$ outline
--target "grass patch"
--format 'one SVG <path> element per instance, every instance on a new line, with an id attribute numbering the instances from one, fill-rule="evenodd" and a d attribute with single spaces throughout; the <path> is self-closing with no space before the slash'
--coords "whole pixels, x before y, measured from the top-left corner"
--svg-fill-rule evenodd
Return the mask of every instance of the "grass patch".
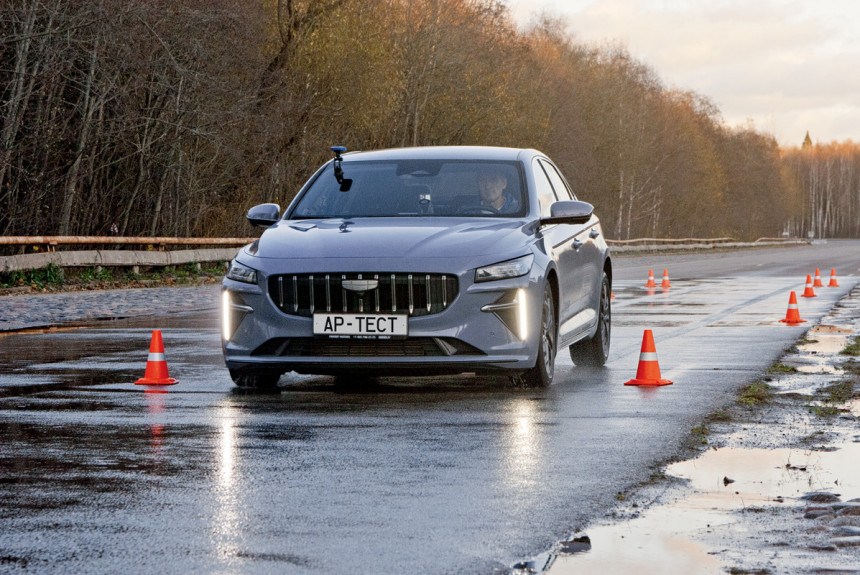
<path id="1" fill-rule="evenodd" d="M 62 286 L 65 278 L 63 269 L 54 264 L 50 264 L 42 268 L 31 270 L 22 270 L 0 274 L 0 288 L 7 288 L 29 286 L 36 289 L 40 289 L 50 286 Z"/>
<path id="2" fill-rule="evenodd" d="M 854 381 L 849 380 L 834 383 L 818 390 L 815 395 L 821 396 L 822 400 L 828 403 L 835 404 L 842 404 L 852 399 L 854 395 Z"/>
<path id="3" fill-rule="evenodd" d="M 800 442 L 804 444 L 812 444 L 817 442 L 823 440 L 826 435 L 825 431 L 818 430 L 800 439 Z"/>
<path id="4" fill-rule="evenodd" d="M 772 374 L 779 374 L 796 373 L 799 371 L 795 367 L 783 364 L 774 364 L 768 369 L 767 373 Z"/>
<path id="5" fill-rule="evenodd" d="M 860 356 L 860 336 L 855 336 L 852 343 L 846 346 L 840 353 L 844 355 L 856 356 Z"/>
<path id="6" fill-rule="evenodd" d="M 836 416 L 840 413 L 840 409 L 838 407 L 831 405 L 827 405 L 823 406 L 810 406 L 810 412 L 818 416 L 827 418 Z"/>
<path id="7" fill-rule="evenodd" d="M 214 262 L 202 267 L 199 263 L 193 262 L 177 266 L 141 268 L 136 267 L 110 267 L 98 266 L 79 268 L 62 268 L 53 264 L 36 270 L 24 270 L 0 274 L 0 289 L 21 288 L 39 291 L 69 291 L 126 287 L 188 285 L 206 283 L 214 283 L 224 277 L 225 265 Z"/>
<path id="8" fill-rule="evenodd" d="M 648 480 L 645 484 L 655 484 L 666 480 L 667 476 L 661 471 L 657 471 L 651 473 Z"/>
<path id="9" fill-rule="evenodd" d="M 750 384 L 742 388 L 738 400 L 741 404 L 753 406 L 768 403 L 773 395 L 773 388 L 766 384 L 758 381 Z"/>
<path id="10" fill-rule="evenodd" d="M 851 359 L 844 363 L 841 367 L 845 373 L 850 373 L 856 375 L 860 375 L 860 362 L 855 360 Z"/>
<path id="11" fill-rule="evenodd" d="M 710 433 L 709 429 L 703 425 L 699 425 L 701 426 L 694 427 L 691 431 L 694 441 L 695 442 L 702 445 L 707 445 L 708 443 L 707 437 Z"/>
<path id="12" fill-rule="evenodd" d="M 706 417 L 706 423 L 727 423 L 733 421 L 734 419 L 731 413 L 726 409 L 721 409 L 712 413 Z"/>

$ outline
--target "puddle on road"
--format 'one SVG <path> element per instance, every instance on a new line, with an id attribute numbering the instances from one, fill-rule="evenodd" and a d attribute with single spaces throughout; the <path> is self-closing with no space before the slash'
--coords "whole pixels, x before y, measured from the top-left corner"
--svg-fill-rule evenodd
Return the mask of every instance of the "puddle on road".
<path id="1" fill-rule="evenodd" d="M 690 480 L 692 488 L 722 496 L 713 500 L 724 499 L 725 509 L 742 509 L 751 503 L 768 504 L 780 498 L 795 498 L 812 491 L 829 491 L 840 494 L 843 500 L 860 497 L 860 443 L 846 443 L 834 451 L 818 451 L 795 449 L 749 449 L 727 448 L 710 451 L 696 459 L 673 464 L 666 469 L 668 474 Z M 724 482 L 724 478 L 731 479 L 731 483 Z"/>
<path id="2" fill-rule="evenodd" d="M 820 325 L 814 327 L 807 333 L 805 342 L 798 344 L 797 349 L 809 359 L 817 355 L 830 356 L 837 354 L 848 345 L 848 335 L 852 330 L 826 325 Z M 826 360 L 832 360 L 829 356 Z"/>
<path id="3" fill-rule="evenodd" d="M 667 474 L 686 479 L 697 492 L 666 505 L 659 505 L 628 521 L 593 528 L 576 536 L 590 538 L 590 547 L 575 553 L 559 554 L 548 559 L 543 574 L 562 575 L 587 572 L 605 575 L 621 575 L 634 572 L 645 575 L 671 573 L 723 574 L 726 568 L 705 546 L 696 542 L 691 535 L 709 533 L 712 527 L 736 522 L 733 512 L 785 505 L 801 507 L 802 503 L 797 498 L 807 493 L 821 491 L 839 494 L 843 501 L 860 496 L 860 443 L 846 443 L 835 451 L 815 451 L 795 449 L 751 449 L 727 448 L 709 451 L 698 458 L 673 464 L 667 468 Z M 860 410 L 860 400 L 853 407 Z"/>
<path id="4" fill-rule="evenodd" d="M 604 575 L 626 575 L 632 573 L 639 575 L 663 575 L 667 573 L 693 573 L 704 575 L 724 573 L 721 563 L 703 546 L 691 540 L 682 532 L 705 528 L 709 525 L 728 521 L 728 517 L 722 513 L 686 507 L 683 501 L 670 507 L 658 507 L 646 515 L 621 524 L 597 527 L 588 531 L 591 549 L 574 554 L 558 556 L 545 573 L 553 575 L 569 575 L 585 573 L 600 573 Z M 674 529 L 666 529 L 670 524 Z"/>

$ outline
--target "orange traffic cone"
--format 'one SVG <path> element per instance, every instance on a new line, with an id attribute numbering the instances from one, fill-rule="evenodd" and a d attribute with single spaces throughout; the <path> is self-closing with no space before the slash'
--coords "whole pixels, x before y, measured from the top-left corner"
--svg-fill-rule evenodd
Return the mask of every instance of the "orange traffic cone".
<path id="1" fill-rule="evenodd" d="M 670 288 L 671 286 L 669 279 L 668 271 L 669 270 L 665 269 L 663 271 L 663 275 L 662 282 L 660 287 L 663 288 Z"/>
<path id="2" fill-rule="evenodd" d="M 674 382 L 661 378 L 653 336 L 652 330 L 646 329 L 644 333 L 636 377 L 623 385 L 649 386 L 658 386 L 669 385 Z"/>
<path id="3" fill-rule="evenodd" d="M 649 276 L 645 287 L 648 288 L 652 287 L 656 287 L 656 284 L 654 279 L 653 270 L 649 268 Z"/>
<path id="4" fill-rule="evenodd" d="M 807 274 L 805 289 L 801 296 L 802 297 L 817 297 L 813 290 L 811 275 Z"/>
<path id="5" fill-rule="evenodd" d="M 819 267 L 818 269 L 816 267 L 814 280 L 813 287 L 824 287 L 824 286 L 821 280 Z"/>
<path id="6" fill-rule="evenodd" d="M 836 275 L 835 268 L 832 268 L 831 271 L 830 281 L 827 287 L 840 287 L 837 281 Z"/>
<path id="7" fill-rule="evenodd" d="M 789 324 L 795 324 L 805 322 L 806 320 L 800 318 L 798 308 L 797 300 L 795 292 L 791 290 L 786 317 L 778 321 Z"/>
<path id="8" fill-rule="evenodd" d="M 164 353 L 164 349 L 161 332 L 160 330 L 153 330 L 147 363 L 144 377 L 137 380 L 134 384 L 141 385 L 169 385 L 176 384 L 177 380 L 169 377 L 168 372 L 167 364 Z"/>

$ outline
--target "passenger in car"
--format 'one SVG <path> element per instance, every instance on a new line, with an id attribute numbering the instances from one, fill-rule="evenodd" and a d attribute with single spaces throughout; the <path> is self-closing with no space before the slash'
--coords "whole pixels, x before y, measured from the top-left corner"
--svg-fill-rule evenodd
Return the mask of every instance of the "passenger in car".
<path id="1" fill-rule="evenodd" d="M 508 183 L 507 178 L 500 168 L 492 166 L 483 168 L 478 175 L 478 186 L 480 194 L 482 206 L 492 208 L 502 214 L 510 214 L 518 211 L 520 207 L 518 200 L 509 194 L 505 193 Z"/>

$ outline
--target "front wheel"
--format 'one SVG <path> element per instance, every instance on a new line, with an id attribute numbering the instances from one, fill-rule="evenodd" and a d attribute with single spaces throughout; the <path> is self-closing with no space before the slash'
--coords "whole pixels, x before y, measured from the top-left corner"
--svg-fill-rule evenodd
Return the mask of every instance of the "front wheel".
<path id="1" fill-rule="evenodd" d="M 538 342 L 538 352 L 535 366 L 520 375 L 513 378 L 514 383 L 521 383 L 529 387 L 546 387 L 550 385 L 553 379 L 555 358 L 557 349 L 557 331 L 555 315 L 555 303 L 550 285 L 546 284 L 544 291 L 542 305 L 540 330 Z"/>
<path id="2" fill-rule="evenodd" d="M 609 354 L 611 330 L 611 289 L 608 276 L 604 271 L 600 291 L 600 298 L 598 308 L 598 324 L 596 334 L 591 338 L 582 340 L 573 344 L 569 347 L 570 355 L 573 362 L 578 365 L 597 367 L 603 366 L 606 362 Z"/>

